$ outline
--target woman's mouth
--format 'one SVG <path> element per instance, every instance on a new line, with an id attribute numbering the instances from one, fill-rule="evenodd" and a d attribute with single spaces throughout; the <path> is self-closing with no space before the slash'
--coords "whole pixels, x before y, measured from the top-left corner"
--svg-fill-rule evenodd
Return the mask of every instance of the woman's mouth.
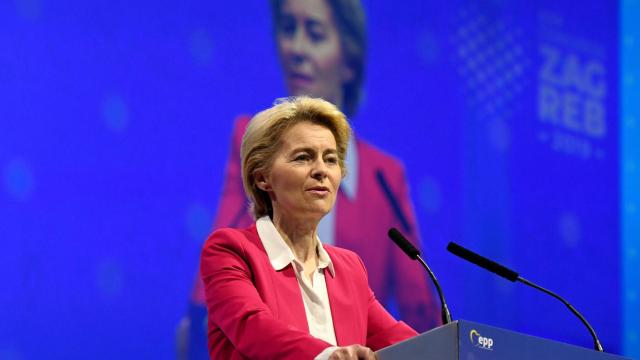
<path id="1" fill-rule="evenodd" d="M 301 89 L 304 90 L 309 89 L 313 83 L 313 77 L 303 74 L 293 72 L 295 73 L 291 73 L 288 77 L 288 81 L 292 91 Z"/>
<path id="2" fill-rule="evenodd" d="M 326 187 L 314 187 L 307 189 L 307 191 L 316 195 L 320 195 L 322 196 L 326 195 L 330 193 L 329 189 Z"/>

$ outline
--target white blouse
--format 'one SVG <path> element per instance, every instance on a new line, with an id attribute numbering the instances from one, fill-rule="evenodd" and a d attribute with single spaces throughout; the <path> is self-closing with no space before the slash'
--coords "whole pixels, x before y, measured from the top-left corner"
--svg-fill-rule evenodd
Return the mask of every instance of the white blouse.
<path id="1" fill-rule="evenodd" d="M 257 231 L 271 263 L 275 271 L 280 271 L 290 264 L 293 266 L 300 288 L 310 334 L 333 345 L 320 353 L 315 359 L 320 360 L 327 359 L 336 348 L 337 342 L 334 329 L 325 278 L 325 271 L 329 271 L 335 277 L 335 271 L 331 259 L 319 240 L 317 245 L 318 261 L 318 266 L 312 275 L 312 282 L 304 274 L 304 265 L 296 259 L 292 251 L 281 236 L 268 216 L 256 220 Z"/>

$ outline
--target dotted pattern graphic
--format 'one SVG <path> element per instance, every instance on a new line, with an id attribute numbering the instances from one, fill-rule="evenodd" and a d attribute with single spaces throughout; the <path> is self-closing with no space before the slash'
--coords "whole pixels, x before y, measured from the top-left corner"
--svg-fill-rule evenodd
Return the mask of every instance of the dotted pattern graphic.
<path id="1" fill-rule="evenodd" d="M 530 65 L 530 61 L 525 55 L 523 47 L 523 30 L 516 25 L 507 23 L 501 19 L 490 19 L 485 15 L 469 9 L 465 9 L 460 12 L 460 25 L 453 38 L 458 62 L 457 70 L 468 92 L 467 98 L 471 106 L 486 118 L 509 118 L 512 114 L 516 96 L 523 91 L 524 72 Z"/>

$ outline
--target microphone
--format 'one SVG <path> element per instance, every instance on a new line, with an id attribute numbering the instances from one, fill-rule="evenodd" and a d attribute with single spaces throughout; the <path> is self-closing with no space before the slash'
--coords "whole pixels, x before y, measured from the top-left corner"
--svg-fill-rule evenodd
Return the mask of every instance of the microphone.
<path id="1" fill-rule="evenodd" d="M 461 246 L 453 242 L 450 242 L 447 247 L 448 251 L 464 259 L 513 282 L 515 282 L 519 277 L 518 273 L 493 261 L 488 259 Z"/>
<path id="2" fill-rule="evenodd" d="M 508 268 L 482 256 L 453 242 L 450 242 L 446 249 L 455 255 L 464 259 L 513 282 L 519 281 L 525 284 L 543 292 L 561 301 L 574 315 L 578 317 L 583 324 L 587 327 L 594 341 L 594 349 L 600 352 L 603 352 L 603 348 L 594 330 L 584 317 L 568 302 L 563 298 L 557 294 L 534 283 L 522 277 L 516 272 Z"/>
<path id="3" fill-rule="evenodd" d="M 440 285 L 431 269 L 422 258 L 418 249 L 409 241 L 395 228 L 390 228 L 387 235 L 400 247 L 400 249 L 413 260 L 418 260 L 427 271 L 435 286 L 441 302 L 441 314 L 443 325 L 453 322 L 452 321 L 451 315 L 447 305 Z"/>

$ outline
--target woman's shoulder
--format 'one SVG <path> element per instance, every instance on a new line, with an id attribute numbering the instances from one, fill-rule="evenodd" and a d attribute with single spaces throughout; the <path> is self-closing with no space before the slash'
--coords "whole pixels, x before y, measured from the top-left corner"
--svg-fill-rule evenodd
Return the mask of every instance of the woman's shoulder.
<path id="1" fill-rule="evenodd" d="M 247 243 L 255 243 L 259 239 L 255 223 L 246 228 L 220 228 L 212 232 L 207 239 L 205 243 L 205 248 L 213 246 L 236 247 L 244 247 Z"/>
<path id="2" fill-rule="evenodd" d="M 368 142 L 357 137 L 356 141 L 358 156 L 363 165 L 369 165 L 378 168 L 380 167 L 398 169 L 402 168 L 402 164 L 401 160 L 387 152 Z"/>

